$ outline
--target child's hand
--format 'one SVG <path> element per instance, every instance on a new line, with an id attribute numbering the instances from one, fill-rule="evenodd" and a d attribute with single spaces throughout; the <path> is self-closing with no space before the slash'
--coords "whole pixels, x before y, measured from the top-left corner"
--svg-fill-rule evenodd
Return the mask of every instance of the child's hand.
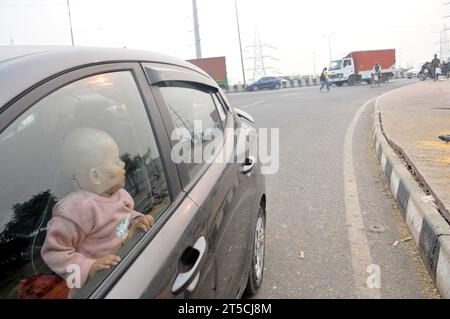
<path id="1" fill-rule="evenodd" d="M 155 222 L 153 217 L 150 215 L 145 215 L 143 216 L 138 218 L 131 224 L 130 229 L 129 235 L 130 239 L 132 237 L 140 230 L 147 232 Z"/>
<path id="2" fill-rule="evenodd" d="M 107 255 L 96 260 L 92 266 L 91 266 L 89 274 L 89 278 L 91 278 L 99 271 L 109 269 L 112 267 L 117 265 L 120 261 L 120 257 L 115 255 Z"/>

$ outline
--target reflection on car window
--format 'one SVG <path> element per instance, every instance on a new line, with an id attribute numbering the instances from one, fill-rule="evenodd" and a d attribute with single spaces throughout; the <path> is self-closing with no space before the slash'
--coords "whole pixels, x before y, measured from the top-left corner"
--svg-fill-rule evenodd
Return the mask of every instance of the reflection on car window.
<path id="1" fill-rule="evenodd" d="M 212 94 L 218 112 L 222 123 L 225 123 L 226 118 L 226 114 L 221 102 L 219 100 L 216 94 Z"/>
<path id="2" fill-rule="evenodd" d="M 160 90 L 165 101 L 170 115 L 175 128 L 186 128 L 190 134 L 190 141 L 183 141 L 183 136 L 176 134 L 173 143 L 181 142 L 190 144 L 189 148 L 192 152 L 189 163 L 184 163 L 187 169 L 190 180 L 193 180 L 205 162 L 204 159 L 200 162 L 194 161 L 194 154 L 195 144 L 205 146 L 213 142 L 214 147 L 213 150 L 217 150 L 222 141 L 221 136 L 210 136 L 210 132 L 215 129 L 223 131 L 223 124 L 221 120 L 221 116 L 217 110 L 209 89 L 182 82 L 172 82 L 161 86 Z"/>
<path id="3" fill-rule="evenodd" d="M 165 174 L 147 114 L 131 72 L 115 72 L 89 77 L 70 84 L 54 92 L 30 108 L 0 134 L 0 151 L 2 158 L 0 169 L 0 268 L 2 275 L 0 282 L 0 298 L 64 298 L 76 296 L 86 282 L 94 283 L 104 264 L 110 261 L 108 255 L 126 255 L 120 248 L 132 237 L 144 236 L 141 229 L 153 224 L 170 203 Z M 72 274 L 79 277 L 72 277 L 74 286 L 68 286 L 66 281 Z"/>

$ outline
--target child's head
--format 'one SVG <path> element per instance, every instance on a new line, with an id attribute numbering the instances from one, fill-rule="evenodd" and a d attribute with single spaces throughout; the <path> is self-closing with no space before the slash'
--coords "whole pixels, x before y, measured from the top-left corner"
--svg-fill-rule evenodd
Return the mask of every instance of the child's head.
<path id="1" fill-rule="evenodd" d="M 97 129 L 87 128 L 77 128 L 66 134 L 63 139 L 62 152 L 63 165 L 65 169 L 76 181 L 82 189 L 104 196 L 108 196 L 125 186 L 125 175 L 124 164 L 119 157 L 119 150 L 115 141 L 105 132 Z"/>

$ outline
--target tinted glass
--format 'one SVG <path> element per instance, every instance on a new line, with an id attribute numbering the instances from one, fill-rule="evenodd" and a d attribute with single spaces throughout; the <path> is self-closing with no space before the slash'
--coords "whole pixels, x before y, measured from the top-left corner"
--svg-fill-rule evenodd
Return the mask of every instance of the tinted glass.
<path id="1" fill-rule="evenodd" d="M 166 104 L 174 126 L 177 129 L 187 129 L 189 134 L 188 139 L 176 130 L 171 135 L 173 144 L 181 143 L 187 146 L 183 149 L 191 152 L 184 162 L 191 180 L 193 179 L 206 162 L 205 153 L 200 151 L 200 157 L 194 155 L 195 149 L 204 150 L 206 146 L 212 143 L 213 149 L 217 150 L 222 141 L 222 136 L 217 136 L 210 133 L 218 130 L 223 131 L 223 126 L 220 115 L 216 108 L 213 98 L 211 95 L 213 93 L 206 88 L 186 83 L 174 83 L 159 87 Z"/>
<path id="2" fill-rule="evenodd" d="M 70 84 L 52 93 L 30 108 L 0 134 L 0 273 L 0 297 L 21 298 L 63 298 L 75 296 L 88 283 L 94 286 L 99 284 L 105 271 L 93 271 L 94 264 L 107 255 L 119 255 L 123 257 L 128 251 L 126 243 L 137 240 L 145 234 L 137 229 L 141 223 L 151 223 L 158 218 L 170 202 L 164 170 L 150 123 L 134 79 L 130 72 L 115 72 L 89 77 Z M 80 284 L 74 281 L 70 291 L 65 280 L 73 274 L 79 276 Z M 76 270 L 68 270 L 70 265 L 79 266 Z"/>

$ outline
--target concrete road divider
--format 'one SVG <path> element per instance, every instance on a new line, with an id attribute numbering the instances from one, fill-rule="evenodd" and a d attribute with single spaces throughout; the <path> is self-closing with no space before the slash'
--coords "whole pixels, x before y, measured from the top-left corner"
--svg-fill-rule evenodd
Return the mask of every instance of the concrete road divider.
<path id="1" fill-rule="evenodd" d="M 426 266 L 442 297 L 450 299 L 450 226 L 439 212 L 431 197 L 426 195 L 419 185 L 407 169 L 404 163 L 394 151 L 390 144 L 388 137 L 384 134 L 380 114 L 380 110 L 378 109 L 379 97 L 376 102 L 374 116 L 373 133 L 372 137 L 374 150 L 389 188 L 393 195 L 412 235 L 417 247 Z"/>

